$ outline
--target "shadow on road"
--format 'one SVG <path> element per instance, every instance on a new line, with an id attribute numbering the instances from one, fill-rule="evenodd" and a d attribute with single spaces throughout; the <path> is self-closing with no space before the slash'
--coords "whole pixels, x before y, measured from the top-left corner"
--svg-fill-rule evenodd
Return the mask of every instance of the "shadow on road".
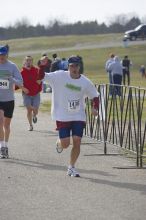
<path id="1" fill-rule="evenodd" d="M 82 179 L 88 180 L 94 183 L 99 184 L 106 185 L 118 188 L 129 189 L 135 191 L 141 192 L 142 194 L 146 194 L 146 185 L 142 184 L 132 183 L 120 182 L 108 180 L 102 179 L 96 179 L 83 177 Z"/>
<path id="2" fill-rule="evenodd" d="M 111 154 L 105 154 L 107 155 L 100 153 L 102 154 L 84 154 L 84 156 L 88 157 L 92 156 L 90 157 L 95 156 L 104 156 L 106 157 L 109 156 L 107 157 L 112 156 L 122 156 L 124 155 L 119 153 L 115 154 L 117 153 Z"/>
<path id="3" fill-rule="evenodd" d="M 22 160 L 20 159 L 12 158 L 8 160 L 5 160 L 5 163 L 20 165 L 28 167 L 36 168 L 45 169 L 53 171 L 66 171 L 67 167 L 65 166 L 58 165 L 52 164 L 48 164 L 32 161 L 22 159 Z M 92 170 L 78 169 L 78 170 L 80 173 L 91 174 L 97 175 L 108 176 L 114 177 L 116 175 L 112 175 L 107 172 L 98 170 Z"/>
<path id="4" fill-rule="evenodd" d="M 144 184 L 132 183 L 124 182 L 112 181 L 114 180 L 100 179 L 98 177 L 98 179 L 86 177 L 81 177 L 80 180 L 87 180 L 92 182 L 93 183 L 99 184 L 106 185 L 118 188 L 129 189 L 135 191 L 141 192 L 142 194 L 146 194 L 146 185 Z M 55 171 L 55 170 L 60 171 L 66 171 L 66 166 L 62 166 L 58 165 L 41 163 L 33 161 L 16 159 L 17 158 L 11 158 L 13 159 L 5 160 L 6 163 L 14 164 L 31 167 L 35 168 L 39 168 L 44 169 Z M 113 177 L 116 175 L 112 175 L 107 172 L 103 171 L 96 170 L 92 170 L 78 169 L 78 170 L 81 174 L 83 173 L 88 174 L 92 174 L 104 176 L 109 177 L 107 176 Z"/>
<path id="5" fill-rule="evenodd" d="M 92 182 L 98 184 L 106 185 L 118 188 L 130 189 L 131 190 L 141 192 L 142 194 L 146 194 L 146 185 L 142 184 L 132 183 L 124 182 L 120 182 L 111 180 L 103 179 L 98 179 L 86 177 L 81 177 L 80 180 L 87 180 Z M 58 171 L 66 171 L 66 166 L 62 166 L 58 165 L 41 163 L 33 161 L 17 159 L 18 158 L 13 158 L 11 159 L 3 161 L 6 163 L 19 165 L 31 167 L 36 168 L 45 169 L 53 171 L 57 170 Z M 112 175 L 107 172 L 103 171 L 96 170 L 92 170 L 78 169 L 81 174 L 92 174 L 99 175 L 107 177 L 113 177 L 116 175 Z"/>

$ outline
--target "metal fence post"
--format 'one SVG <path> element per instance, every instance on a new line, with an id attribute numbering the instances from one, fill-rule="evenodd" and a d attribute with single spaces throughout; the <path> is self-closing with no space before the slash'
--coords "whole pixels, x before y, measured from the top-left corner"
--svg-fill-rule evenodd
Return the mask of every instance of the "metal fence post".
<path id="1" fill-rule="evenodd" d="M 140 87 L 139 89 L 139 99 L 140 97 L 139 106 L 139 118 L 140 116 L 139 121 L 139 167 L 142 168 L 143 166 L 143 153 L 142 138 L 142 133 L 141 135 L 142 127 L 142 111 L 141 98 Z"/>
<path id="2" fill-rule="evenodd" d="M 137 135 L 138 133 L 137 137 L 138 141 L 137 139 L 137 167 L 141 166 L 140 165 L 140 87 L 138 90 L 138 130 Z"/>
<path id="3" fill-rule="evenodd" d="M 104 128 L 105 126 L 104 139 L 104 154 L 107 154 L 107 131 L 108 133 L 107 124 L 107 115 L 108 101 L 108 93 L 110 88 L 108 87 L 111 85 L 107 84 L 105 86 L 106 91 L 105 96 L 105 103 L 104 101 L 105 105 L 105 123 Z"/>

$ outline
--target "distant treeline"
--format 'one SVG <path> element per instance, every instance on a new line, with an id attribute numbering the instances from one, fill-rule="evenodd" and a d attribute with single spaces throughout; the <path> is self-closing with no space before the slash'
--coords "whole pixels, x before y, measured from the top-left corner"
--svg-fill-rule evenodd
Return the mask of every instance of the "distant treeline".
<path id="1" fill-rule="evenodd" d="M 127 22 L 126 14 L 125 16 L 119 16 L 114 19 L 108 26 L 104 23 L 99 24 L 97 21 L 87 21 L 83 22 L 79 21 L 75 23 L 62 23 L 61 21 L 55 20 L 49 24 L 47 25 L 43 25 L 39 24 L 35 26 L 29 24 L 28 20 L 26 19 L 22 19 L 22 21 L 20 21 L 16 22 L 13 26 L 4 27 L 0 27 L 0 40 L 12 39 L 21 38 L 35 37 L 46 36 L 70 35 L 98 34 L 117 33 L 122 33 L 126 31 L 126 30 L 133 29 L 137 26 L 142 23 L 140 19 L 138 17 L 134 17 L 130 18 Z"/>

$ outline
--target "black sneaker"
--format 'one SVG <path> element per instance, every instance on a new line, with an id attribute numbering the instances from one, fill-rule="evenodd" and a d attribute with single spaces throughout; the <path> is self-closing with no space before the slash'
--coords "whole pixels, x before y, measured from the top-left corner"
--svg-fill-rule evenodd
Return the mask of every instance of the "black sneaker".
<path id="1" fill-rule="evenodd" d="M 0 157 L 1 159 L 5 159 L 9 158 L 8 152 L 8 148 L 6 147 L 1 147 L 0 152 Z"/>
<path id="2" fill-rule="evenodd" d="M 1 159 L 5 158 L 5 147 L 1 147 L 0 152 L 0 157 Z"/>
<path id="3" fill-rule="evenodd" d="M 37 117 L 35 116 L 33 116 L 33 123 L 37 123 Z"/>
<path id="4" fill-rule="evenodd" d="M 9 158 L 8 147 L 5 147 L 5 157 L 8 158 Z"/>

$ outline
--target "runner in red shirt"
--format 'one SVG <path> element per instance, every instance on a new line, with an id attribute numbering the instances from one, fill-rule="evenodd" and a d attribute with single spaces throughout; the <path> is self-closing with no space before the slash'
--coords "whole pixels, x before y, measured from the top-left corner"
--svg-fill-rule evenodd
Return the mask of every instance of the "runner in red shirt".
<path id="1" fill-rule="evenodd" d="M 33 65 L 33 58 L 30 56 L 26 56 L 24 60 L 24 64 L 22 69 L 21 72 L 24 84 L 24 87 L 28 89 L 29 91 L 29 93 L 27 94 L 23 93 L 23 99 L 25 108 L 26 106 L 27 112 L 27 116 L 29 124 L 29 131 L 32 131 L 33 129 L 32 121 L 34 123 L 38 122 L 37 121 L 37 117 L 38 111 L 40 104 L 40 94 L 42 87 L 38 80 L 40 79 L 38 70 L 39 69 L 34 66 Z"/>

